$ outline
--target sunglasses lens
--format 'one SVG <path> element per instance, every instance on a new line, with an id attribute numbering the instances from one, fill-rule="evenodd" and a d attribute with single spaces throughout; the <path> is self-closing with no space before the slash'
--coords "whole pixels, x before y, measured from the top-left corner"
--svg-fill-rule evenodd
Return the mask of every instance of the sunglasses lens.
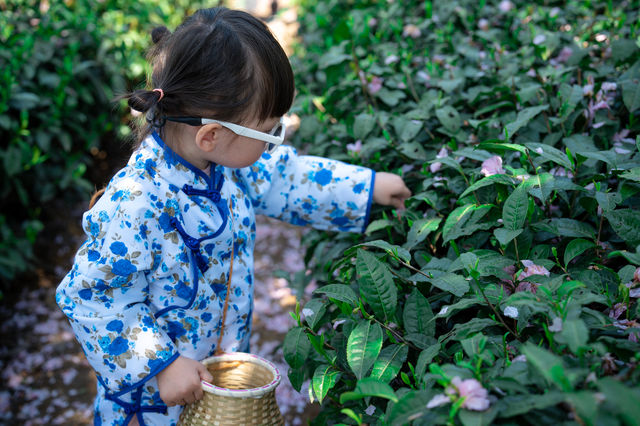
<path id="1" fill-rule="evenodd" d="M 280 124 L 273 130 L 272 134 L 273 136 L 280 137 L 282 133 L 283 126 Z"/>

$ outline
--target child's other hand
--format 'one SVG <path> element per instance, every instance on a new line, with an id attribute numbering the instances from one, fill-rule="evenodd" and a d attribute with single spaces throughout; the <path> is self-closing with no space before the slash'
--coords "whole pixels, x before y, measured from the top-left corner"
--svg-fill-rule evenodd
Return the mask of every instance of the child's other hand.
<path id="1" fill-rule="evenodd" d="M 213 377 L 208 371 L 205 365 L 195 360 L 180 356 L 157 375 L 157 380 L 161 398 L 167 406 L 184 405 L 192 403 L 203 397 L 203 391 L 201 385 L 201 380 L 212 381 Z"/>
<path id="2" fill-rule="evenodd" d="M 399 210 L 404 210 L 405 206 L 404 205 L 405 200 L 411 196 L 411 191 L 406 186 L 403 180 L 400 176 L 391 173 L 381 172 L 377 172 L 375 176 L 373 199 L 376 203 L 383 205 L 390 205 Z"/>

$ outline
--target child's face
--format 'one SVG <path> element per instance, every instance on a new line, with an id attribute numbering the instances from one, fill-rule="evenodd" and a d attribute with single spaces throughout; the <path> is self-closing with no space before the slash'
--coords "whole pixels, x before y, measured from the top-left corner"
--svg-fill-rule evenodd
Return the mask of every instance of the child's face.
<path id="1" fill-rule="evenodd" d="M 256 162 L 265 151 L 265 142 L 248 137 L 238 135 L 226 128 L 221 126 L 217 131 L 215 149 L 207 154 L 206 159 L 222 166 L 233 168 L 241 168 L 246 167 Z M 266 133 L 272 130 L 279 121 L 279 117 L 272 117 L 259 124 L 257 119 L 242 125 L 261 132 Z"/>

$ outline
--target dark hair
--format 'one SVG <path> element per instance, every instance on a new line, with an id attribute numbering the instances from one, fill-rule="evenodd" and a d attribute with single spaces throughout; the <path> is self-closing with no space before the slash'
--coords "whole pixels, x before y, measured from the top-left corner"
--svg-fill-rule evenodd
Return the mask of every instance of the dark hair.
<path id="1" fill-rule="evenodd" d="M 266 25 L 246 12 L 217 7 L 199 10 L 187 19 L 172 33 L 165 27 L 155 28 L 152 33 L 154 46 L 148 55 L 153 68 L 149 85 L 152 90 L 137 90 L 122 97 L 128 99 L 128 104 L 132 109 L 145 113 L 152 127 L 161 128 L 166 116 L 196 116 L 238 122 L 257 116 L 259 121 L 284 115 L 291 106 L 294 94 L 294 77 L 287 56 Z M 147 126 L 140 136 L 144 136 L 151 130 Z"/>

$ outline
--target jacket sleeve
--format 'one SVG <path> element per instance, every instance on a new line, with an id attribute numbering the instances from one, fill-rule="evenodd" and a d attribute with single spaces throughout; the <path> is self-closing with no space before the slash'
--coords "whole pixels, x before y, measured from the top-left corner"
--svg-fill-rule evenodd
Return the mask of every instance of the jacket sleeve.
<path id="1" fill-rule="evenodd" d="M 257 213 L 283 220 L 298 225 L 307 225 L 318 229 L 357 232 L 363 232 L 368 223 L 372 197 L 375 172 L 370 169 L 320 157 L 298 155 L 291 146 L 280 146 L 273 155 L 265 154 L 252 166 L 239 170 Z"/>
<path id="2" fill-rule="evenodd" d="M 110 391 L 120 395 L 140 386 L 167 366 L 179 355 L 176 347 L 164 331 L 160 328 L 146 303 L 149 289 L 145 273 L 155 268 L 152 243 L 148 235 L 156 230 L 158 221 L 147 207 L 147 202 L 137 183 L 133 181 L 107 191 L 91 210 L 84 214 L 83 227 L 88 238 L 76 254 L 74 265 L 57 289 L 56 301 L 68 318 L 89 362 L 96 372 L 101 383 Z"/>

